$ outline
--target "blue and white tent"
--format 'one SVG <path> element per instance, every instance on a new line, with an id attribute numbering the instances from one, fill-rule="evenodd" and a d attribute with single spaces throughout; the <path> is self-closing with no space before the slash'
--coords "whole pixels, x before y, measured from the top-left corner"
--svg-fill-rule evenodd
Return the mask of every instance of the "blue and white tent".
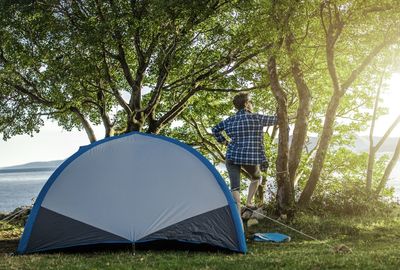
<path id="1" fill-rule="evenodd" d="M 65 161 L 51 176 L 41 191 L 28 218 L 17 252 L 21 254 L 101 244 L 125 244 L 142 243 L 163 240 L 196 245 L 203 244 L 239 252 L 246 252 L 246 245 L 239 215 L 229 190 L 221 176 L 205 157 L 189 146 L 171 138 L 134 132 L 129 134 L 105 139 L 84 147 Z"/>

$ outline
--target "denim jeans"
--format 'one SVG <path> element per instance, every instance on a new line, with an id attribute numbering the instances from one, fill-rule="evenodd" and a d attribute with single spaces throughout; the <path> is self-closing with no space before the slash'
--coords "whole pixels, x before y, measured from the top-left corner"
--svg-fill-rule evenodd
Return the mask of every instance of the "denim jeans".
<path id="1" fill-rule="evenodd" d="M 231 191 L 240 191 L 240 176 L 241 168 L 242 168 L 249 174 L 251 178 L 250 180 L 253 181 L 259 181 L 261 174 L 260 165 L 245 165 L 235 164 L 231 161 L 230 160 L 226 160 L 226 166 L 228 173 L 230 181 L 230 185 Z"/>

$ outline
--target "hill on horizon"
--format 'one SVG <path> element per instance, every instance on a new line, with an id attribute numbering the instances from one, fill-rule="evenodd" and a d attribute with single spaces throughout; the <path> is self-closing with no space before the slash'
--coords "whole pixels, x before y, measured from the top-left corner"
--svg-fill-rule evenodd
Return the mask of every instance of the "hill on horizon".
<path id="1" fill-rule="evenodd" d="M 65 160 L 54 160 L 50 161 L 39 161 L 22 164 L 11 166 L 4 167 L 0 167 L 0 173 L 24 172 L 35 171 L 52 171 L 56 169 Z M 368 152 L 369 148 L 369 136 L 358 136 L 353 145 L 347 146 L 351 149 L 356 152 Z M 378 152 L 379 153 L 389 153 L 394 152 L 398 139 L 394 137 L 389 137 L 384 143 Z M 307 145 L 307 147 L 311 149 L 316 145 L 318 138 L 314 136 L 310 136 Z M 381 137 L 374 137 L 374 145 L 378 142 Z"/>
<path id="2" fill-rule="evenodd" d="M 369 137 L 367 136 L 357 136 L 357 138 L 355 141 L 353 145 L 344 145 L 346 146 L 355 152 L 368 152 L 369 150 Z M 379 150 L 378 153 L 393 153 L 395 150 L 397 143 L 399 139 L 395 137 L 388 137 Z M 308 148 L 311 149 L 315 147 L 317 143 L 318 137 L 312 136 L 310 136 L 307 145 Z M 373 140 L 375 146 L 378 143 L 381 138 L 382 137 L 379 137 L 375 136 Z"/>
<path id="3" fill-rule="evenodd" d="M 0 173 L 5 173 L 22 172 L 43 171 L 53 171 L 65 160 L 53 160 L 51 161 L 43 161 L 31 162 L 23 164 L 12 166 L 4 167 L 0 168 Z"/>

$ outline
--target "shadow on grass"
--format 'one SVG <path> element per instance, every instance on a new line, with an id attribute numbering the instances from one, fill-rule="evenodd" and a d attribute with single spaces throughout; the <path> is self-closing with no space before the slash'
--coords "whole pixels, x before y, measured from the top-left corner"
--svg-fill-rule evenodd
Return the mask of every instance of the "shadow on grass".
<path id="1" fill-rule="evenodd" d="M 7 254 L 14 253 L 16 250 L 18 245 L 19 239 L 4 239 L 0 240 L 0 254 Z"/>
<path id="2" fill-rule="evenodd" d="M 129 252 L 133 253 L 143 251 L 184 251 L 189 254 L 193 252 L 208 253 L 210 252 L 218 254 L 235 254 L 236 252 L 227 249 L 214 246 L 207 244 L 194 244 L 171 240 L 157 240 L 143 243 L 138 243 L 134 245 L 130 244 L 99 244 L 79 246 L 51 250 L 38 252 L 38 254 L 52 254 L 56 253 L 71 254 L 91 254 L 104 252 L 108 253 Z M 11 254 L 16 252 L 19 241 L 19 239 L 0 239 L 0 254 Z"/>

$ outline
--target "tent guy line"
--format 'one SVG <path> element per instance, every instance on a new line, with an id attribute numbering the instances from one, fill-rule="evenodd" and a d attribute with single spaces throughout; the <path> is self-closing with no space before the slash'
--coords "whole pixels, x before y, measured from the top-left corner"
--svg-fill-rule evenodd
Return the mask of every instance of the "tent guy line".
<path id="1" fill-rule="evenodd" d="M 323 241 L 305 233 L 292 227 L 277 220 L 261 213 L 257 212 L 254 210 L 245 206 L 243 206 L 245 209 L 257 214 L 268 219 L 269 220 L 278 224 L 289 229 L 298 233 L 306 237 L 315 241 L 321 242 L 323 244 L 329 247 L 330 248 L 335 249 L 335 247 L 334 246 L 324 242 L 325 241 Z"/>

